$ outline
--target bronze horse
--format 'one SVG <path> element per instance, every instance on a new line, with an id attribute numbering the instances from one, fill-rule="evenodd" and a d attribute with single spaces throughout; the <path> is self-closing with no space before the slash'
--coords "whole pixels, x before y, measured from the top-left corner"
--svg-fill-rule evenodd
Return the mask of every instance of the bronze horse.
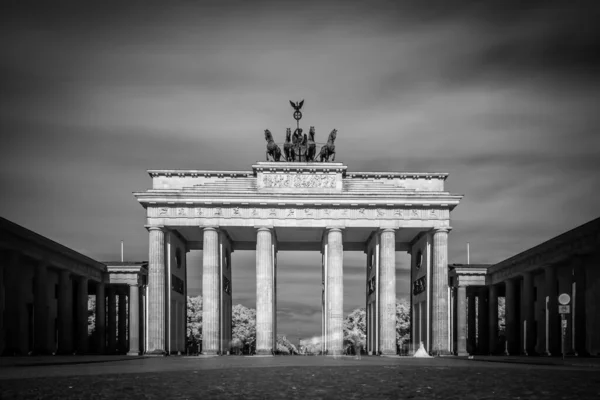
<path id="1" fill-rule="evenodd" d="M 291 129 L 287 127 L 286 134 L 286 140 L 284 144 L 284 152 L 285 160 L 289 162 L 290 161 L 292 161 L 292 157 L 293 151 L 291 139 Z"/>
<path id="2" fill-rule="evenodd" d="M 322 147 L 319 154 L 320 160 L 322 163 L 323 161 L 327 162 L 329 161 L 329 157 L 332 156 L 331 162 L 335 162 L 335 143 L 334 145 L 337 133 L 337 129 L 333 129 L 329 135 L 327 143 Z"/>
<path id="3" fill-rule="evenodd" d="M 273 159 L 275 161 L 280 161 L 282 155 L 281 150 L 274 141 L 271 133 L 268 129 L 264 131 L 265 133 L 265 139 L 267 142 L 266 160 L 269 161 L 269 154 Z"/>
<path id="4" fill-rule="evenodd" d="M 315 130 L 314 126 L 310 128 L 309 133 L 308 146 L 307 144 L 308 149 L 307 152 L 306 161 L 310 162 L 315 160 L 316 153 L 315 134 Z"/>

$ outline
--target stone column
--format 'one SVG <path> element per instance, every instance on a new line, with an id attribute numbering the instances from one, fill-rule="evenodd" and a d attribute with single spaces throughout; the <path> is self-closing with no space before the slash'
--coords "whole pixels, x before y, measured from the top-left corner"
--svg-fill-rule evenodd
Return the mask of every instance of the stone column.
<path id="1" fill-rule="evenodd" d="M 447 246 L 448 236 L 448 228 L 441 228 L 434 231 L 433 236 L 432 293 L 432 308 L 431 312 L 432 324 L 432 341 L 431 345 L 433 349 L 432 354 L 443 355 L 449 355 L 448 340 L 449 331 L 448 322 L 448 307 L 447 300 L 448 278 Z"/>
<path id="2" fill-rule="evenodd" d="M 328 354 L 337 355 L 343 353 L 343 243 L 342 232 L 340 228 L 327 228 L 327 234 L 328 252 L 327 256 L 328 270 L 328 299 L 330 312 L 328 314 L 328 333 L 329 341 Z"/>
<path id="3" fill-rule="evenodd" d="M 118 349 L 119 353 L 127 353 L 127 335 L 126 337 L 127 323 L 126 295 L 122 288 L 119 290 L 118 299 L 119 299 L 118 304 Z"/>
<path id="4" fill-rule="evenodd" d="M 586 284 L 586 280 L 585 265 L 583 260 L 579 259 L 574 267 L 575 292 L 573 310 L 575 314 L 575 351 L 578 356 L 585 356 L 589 354 L 586 348 L 586 300 L 585 296 Z"/>
<path id="5" fill-rule="evenodd" d="M 129 351 L 127 354 L 131 356 L 139 356 L 139 336 L 140 332 L 139 325 L 139 289 L 137 284 L 133 284 L 129 286 Z"/>
<path id="6" fill-rule="evenodd" d="M 273 269 L 272 248 L 273 236 L 271 228 L 261 227 L 257 233 L 256 266 L 257 291 L 256 332 L 256 355 L 272 355 L 274 350 L 273 335 L 274 324 L 273 303 Z"/>
<path id="7" fill-rule="evenodd" d="M 468 320 L 468 335 L 467 350 L 469 354 L 474 354 L 476 350 L 476 296 L 472 287 L 467 293 L 468 303 L 468 310 L 467 314 Z"/>
<path id="8" fill-rule="evenodd" d="M 512 279 L 505 280 L 505 316 L 506 336 L 508 355 L 518 355 L 519 353 L 518 323 L 516 306 L 517 286 L 516 288 L 517 282 Z"/>
<path id="9" fill-rule="evenodd" d="M 488 305 L 489 313 L 488 317 L 489 321 L 489 341 L 488 346 L 490 355 L 491 354 L 497 353 L 498 341 L 498 287 L 495 285 L 491 285 L 489 288 L 489 298 Z"/>
<path id="10" fill-rule="evenodd" d="M 96 307 L 95 326 L 97 338 L 97 350 L 100 355 L 106 353 L 106 305 L 105 284 L 102 282 L 98 282 L 96 288 Z"/>
<path id="11" fill-rule="evenodd" d="M 84 354 L 88 352 L 88 278 L 81 276 L 78 281 L 77 318 L 78 318 L 77 325 L 77 352 L 80 354 Z"/>
<path id="12" fill-rule="evenodd" d="M 69 354 L 73 353 L 73 339 L 72 335 L 73 329 L 73 306 L 72 301 L 73 297 L 71 275 L 70 271 L 66 270 L 61 270 L 59 274 L 59 282 L 58 305 L 57 313 L 58 325 L 58 352 L 61 354 Z"/>
<path id="13" fill-rule="evenodd" d="M 116 317 L 117 319 L 116 306 L 116 295 L 114 286 L 109 286 L 107 291 L 108 293 L 108 327 L 107 331 L 108 341 L 108 347 L 107 352 L 110 354 L 114 354 L 116 351 L 117 342 L 116 331 L 117 324 Z"/>
<path id="14" fill-rule="evenodd" d="M 535 309 L 534 290 L 535 290 L 532 272 L 525 272 L 523 275 L 523 303 L 525 327 L 525 340 L 524 347 L 526 355 L 535 355 L 535 348 L 537 337 L 535 330 Z"/>
<path id="15" fill-rule="evenodd" d="M 165 286 L 165 233 L 161 227 L 154 226 L 148 228 L 149 232 L 149 238 L 148 293 L 149 298 L 148 313 L 148 346 L 147 353 L 152 354 L 165 354 L 166 347 L 165 310 L 166 305 Z"/>
<path id="16" fill-rule="evenodd" d="M 548 297 L 548 332 L 547 330 L 549 355 L 561 355 L 561 345 L 560 341 L 561 337 L 560 317 L 558 313 L 558 284 L 556 276 L 556 267 L 552 266 L 548 266 L 545 270 L 545 292 Z"/>
<path id="17" fill-rule="evenodd" d="M 466 286 L 459 286 L 457 289 L 457 356 L 468 356 L 467 347 L 467 311 Z"/>
<path id="18" fill-rule="evenodd" d="M 394 355 L 397 353 L 396 348 L 396 285 L 395 262 L 395 229 L 382 229 L 380 236 L 380 256 L 379 299 L 380 303 L 379 312 L 379 327 L 380 333 L 379 337 L 380 341 L 379 349 L 383 355 Z M 343 297 L 343 289 L 341 292 Z"/>
<path id="19" fill-rule="evenodd" d="M 48 354 L 53 350 L 49 340 L 51 332 L 49 315 L 48 294 L 48 266 L 45 261 L 41 261 L 36 267 L 35 272 L 34 302 L 34 352 L 38 354 Z"/>
<path id="20" fill-rule="evenodd" d="M 221 283 L 219 268 L 219 235 L 217 229 L 213 227 L 206 227 L 203 232 L 203 270 L 202 283 L 203 305 L 203 330 L 202 353 L 210 355 L 218 354 L 221 335 L 219 324 L 220 311 L 220 281 Z"/>
<path id="21" fill-rule="evenodd" d="M 488 337 L 489 337 L 488 330 L 488 291 L 487 287 L 484 287 L 479 290 L 478 299 L 478 329 L 477 352 L 480 354 L 489 354 Z"/>

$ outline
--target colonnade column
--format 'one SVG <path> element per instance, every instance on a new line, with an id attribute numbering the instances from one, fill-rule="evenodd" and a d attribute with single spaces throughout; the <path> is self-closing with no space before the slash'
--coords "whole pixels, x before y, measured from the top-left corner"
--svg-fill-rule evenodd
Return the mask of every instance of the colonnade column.
<path id="1" fill-rule="evenodd" d="M 488 345 L 489 353 L 492 354 L 496 353 L 498 344 L 498 287 L 495 285 L 491 285 L 489 288 L 488 306 L 489 312 L 488 316 L 489 320 L 489 341 Z"/>
<path id="2" fill-rule="evenodd" d="M 457 289 L 457 356 L 464 356 L 468 355 L 467 348 L 467 311 L 466 286 L 459 286 Z"/>
<path id="3" fill-rule="evenodd" d="M 116 351 L 116 344 L 117 346 L 116 335 L 117 316 L 116 309 L 116 295 L 114 286 L 109 286 L 107 290 L 108 294 L 108 327 L 107 331 L 108 341 L 108 347 L 107 352 L 110 354 L 114 354 Z"/>
<path id="4" fill-rule="evenodd" d="M 328 249 L 327 252 L 327 285 L 328 309 L 331 311 L 327 313 L 328 320 L 327 324 L 328 330 L 327 334 L 329 344 L 328 348 L 329 354 L 337 355 L 342 353 L 343 349 L 343 245 L 342 230 L 339 228 L 328 228 L 326 233 Z"/>
<path id="5" fill-rule="evenodd" d="M 467 346 L 467 350 L 469 354 L 474 354 L 476 349 L 476 295 L 473 290 L 472 287 L 467 295 L 468 301 L 468 309 L 467 314 L 468 320 L 467 327 L 468 325 Z"/>
<path id="6" fill-rule="evenodd" d="M 479 290 L 478 297 L 478 329 L 477 352 L 480 354 L 486 354 L 489 352 L 488 347 L 488 302 L 488 291 L 487 287 L 484 287 Z"/>
<path id="7" fill-rule="evenodd" d="M 51 346 L 49 338 L 51 333 L 49 316 L 48 293 L 48 264 L 43 260 L 36 266 L 35 273 L 34 302 L 34 351 L 39 354 L 46 354 L 51 352 Z"/>
<path id="8" fill-rule="evenodd" d="M 578 356 L 583 356 L 588 355 L 586 348 L 586 320 L 585 291 L 586 287 L 585 266 L 583 261 L 580 257 L 574 266 L 575 291 L 573 309 L 575 321 L 574 323 L 575 347 L 575 351 Z"/>
<path id="9" fill-rule="evenodd" d="M 380 257 L 379 298 L 380 304 L 379 308 L 380 342 L 379 348 L 382 355 L 394 355 L 397 353 L 396 348 L 396 284 L 395 261 L 395 229 L 383 229 L 380 236 Z"/>
<path id="10" fill-rule="evenodd" d="M 82 276 L 78 278 L 77 319 L 77 352 L 80 354 L 84 354 L 88 352 L 88 278 Z"/>
<path id="11" fill-rule="evenodd" d="M 537 338 L 534 327 L 535 325 L 535 316 L 534 285 L 532 272 L 525 272 L 523 275 L 523 304 L 525 309 L 524 322 L 525 320 L 524 329 L 525 343 L 523 343 L 525 355 L 534 355 Z"/>
<path id="12" fill-rule="evenodd" d="M 256 316 L 256 355 L 272 355 L 274 350 L 275 343 L 273 343 L 274 317 L 275 318 L 273 307 L 274 306 L 273 291 L 274 278 L 273 273 L 273 260 L 272 253 L 273 235 L 272 228 L 260 227 L 257 232 L 256 263 L 256 277 L 257 281 L 256 292 L 257 305 Z"/>
<path id="13" fill-rule="evenodd" d="M 505 281 L 505 320 L 506 332 L 507 350 L 509 355 L 516 355 L 519 353 L 518 348 L 518 333 L 519 331 L 518 326 L 516 304 L 517 289 L 516 286 L 517 282 L 513 279 L 509 279 Z"/>
<path id="14" fill-rule="evenodd" d="M 203 305 L 203 330 L 202 353 L 212 355 L 218 354 L 220 337 L 219 321 L 220 315 L 220 291 L 219 252 L 219 234 L 216 228 L 212 227 L 206 227 L 203 231 L 203 272 L 202 283 Z"/>
<path id="15" fill-rule="evenodd" d="M 448 265 L 447 258 L 448 228 L 439 228 L 434 231 L 433 238 L 432 291 L 432 341 L 431 345 L 433 354 L 450 355 L 450 350 L 448 346 L 449 329 L 448 324 L 448 297 L 447 293 L 448 287 Z"/>
<path id="16" fill-rule="evenodd" d="M 119 300 L 118 303 L 118 345 L 119 353 L 127 352 L 127 335 L 126 337 L 127 323 L 126 295 L 124 289 L 120 287 L 118 295 Z"/>
<path id="17" fill-rule="evenodd" d="M 106 351 L 106 312 L 105 314 L 106 307 L 105 284 L 102 282 L 98 282 L 96 288 L 96 307 L 95 326 L 97 337 L 97 349 L 99 354 L 104 354 Z"/>
<path id="18" fill-rule="evenodd" d="M 73 324 L 72 299 L 73 299 L 71 275 L 70 271 L 66 270 L 61 270 L 59 276 L 59 282 L 58 305 L 57 313 L 58 325 L 58 352 L 62 354 L 69 354 L 73 352 L 73 337 L 72 339 Z"/>
<path id="19" fill-rule="evenodd" d="M 139 325 L 139 289 L 137 284 L 133 284 L 129 286 L 129 350 L 127 354 L 131 356 L 135 356 L 139 355 L 139 336 L 140 332 Z"/>
<path id="20" fill-rule="evenodd" d="M 149 234 L 148 297 L 149 295 L 148 326 L 148 346 L 147 353 L 161 354 L 165 354 L 165 330 L 165 245 L 165 241 L 163 228 L 154 226 L 148 228 Z"/>
<path id="21" fill-rule="evenodd" d="M 560 336 L 561 336 L 558 309 L 558 284 L 556 276 L 556 268 L 553 266 L 548 266 L 545 270 L 545 293 L 548 298 L 547 308 L 548 318 L 548 322 L 546 334 L 548 339 L 548 355 L 559 355 L 561 351 Z"/>

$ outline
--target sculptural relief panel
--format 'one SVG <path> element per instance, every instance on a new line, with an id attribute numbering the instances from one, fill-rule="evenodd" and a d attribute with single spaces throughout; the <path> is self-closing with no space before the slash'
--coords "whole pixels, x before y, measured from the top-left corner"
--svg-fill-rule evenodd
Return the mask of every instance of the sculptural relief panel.
<path id="1" fill-rule="evenodd" d="M 169 206 L 149 207 L 146 214 L 151 218 L 213 218 L 242 219 L 344 219 L 355 220 L 359 219 L 376 220 L 443 220 L 449 218 L 449 209 L 390 208 L 340 207 L 333 208 L 315 207 L 288 207 L 284 208 L 274 207 L 264 207 L 224 206 L 216 205 L 203 207 L 191 206 Z"/>

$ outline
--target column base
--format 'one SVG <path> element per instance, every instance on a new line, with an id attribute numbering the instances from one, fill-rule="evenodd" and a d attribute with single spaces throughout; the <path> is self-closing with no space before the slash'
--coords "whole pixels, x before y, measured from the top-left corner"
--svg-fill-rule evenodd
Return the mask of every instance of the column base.
<path id="1" fill-rule="evenodd" d="M 139 356 L 140 354 L 140 352 L 138 351 L 131 351 L 127 353 L 127 356 Z"/>
<path id="2" fill-rule="evenodd" d="M 218 350 L 205 350 L 207 351 L 202 351 L 201 355 L 219 355 L 219 354 Z"/>
<path id="3" fill-rule="evenodd" d="M 166 351 L 158 349 L 154 350 L 146 352 L 146 355 L 153 356 L 166 356 Z"/>
<path id="4" fill-rule="evenodd" d="M 469 356 L 469 353 L 467 352 L 458 352 L 457 355 L 458 356 L 464 357 Z"/>
<path id="5" fill-rule="evenodd" d="M 256 355 L 263 355 L 261 356 L 269 355 L 273 355 L 272 351 L 267 349 L 268 350 L 258 350 L 256 351 Z"/>
<path id="6" fill-rule="evenodd" d="M 432 357 L 433 356 L 450 356 L 454 354 L 451 351 L 447 350 L 435 350 L 431 352 Z M 467 355 L 469 355 L 469 353 L 464 353 Z"/>
<path id="7" fill-rule="evenodd" d="M 390 351 L 382 350 L 380 353 L 381 356 L 392 356 L 397 355 L 395 351 Z"/>

